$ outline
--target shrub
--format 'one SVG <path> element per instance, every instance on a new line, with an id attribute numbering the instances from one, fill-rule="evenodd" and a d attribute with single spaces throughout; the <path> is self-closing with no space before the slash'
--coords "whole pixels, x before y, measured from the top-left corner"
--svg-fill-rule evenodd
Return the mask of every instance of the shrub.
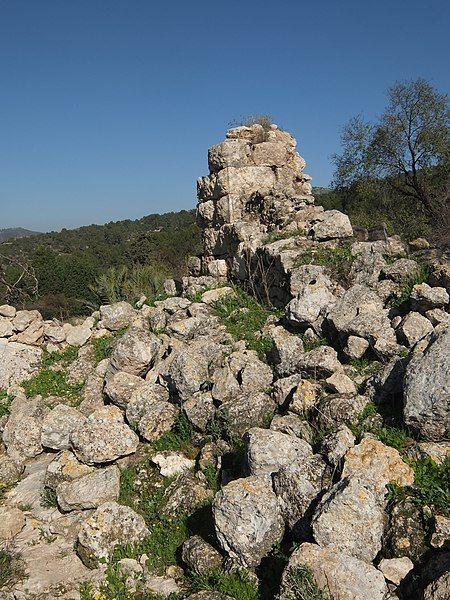
<path id="1" fill-rule="evenodd" d="M 398 293 L 392 298 L 390 302 L 391 306 L 398 308 L 408 308 L 408 306 L 412 290 L 415 285 L 420 284 L 426 282 L 429 276 L 429 271 L 428 267 L 421 265 L 416 271 L 413 276 L 406 281 L 402 284 Z"/>
<path id="2" fill-rule="evenodd" d="M 171 431 L 165 433 L 158 439 L 152 443 L 153 448 L 158 451 L 169 451 L 184 450 L 186 454 L 190 454 L 192 450 L 192 443 L 193 429 L 191 424 L 182 410 L 177 416 L 173 427 Z"/>
<path id="3" fill-rule="evenodd" d="M 57 501 L 57 496 L 56 491 L 46 486 L 45 486 L 41 493 L 41 499 L 40 503 L 42 507 L 49 508 L 55 508 L 58 506 Z"/>
<path id="4" fill-rule="evenodd" d="M 298 236 L 301 236 L 305 234 L 304 230 L 300 228 L 299 229 L 284 231 L 273 231 L 269 233 L 263 241 L 264 244 L 268 244 L 272 243 L 276 241 L 287 239 Z"/>
<path id="5" fill-rule="evenodd" d="M 112 303 L 124 300 L 132 303 L 136 301 L 143 295 L 150 297 L 154 297 L 163 292 L 163 286 L 164 280 L 169 276 L 169 271 L 164 267 L 160 265 L 145 265 L 129 267 L 125 266 L 117 267 L 111 267 L 96 278 L 95 283 L 90 286 L 91 290 L 99 299 L 103 303 Z"/>
<path id="6" fill-rule="evenodd" d="M 257 124 L 261 125 L 266 132 L 270 130 L 270 128 L 273 123 L 273 119 L 271 115 L 265 114 L 254 114 L 243 117 L 234 120 L 229 123 L 229 127 L 238 127 L 243 126 L 250 127 L 253 125 Z"/>

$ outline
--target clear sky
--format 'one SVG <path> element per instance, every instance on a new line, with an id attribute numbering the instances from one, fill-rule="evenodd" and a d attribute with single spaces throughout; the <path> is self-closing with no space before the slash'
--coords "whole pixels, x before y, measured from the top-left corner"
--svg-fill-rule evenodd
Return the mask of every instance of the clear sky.
<path id="1" fill-rule="evenodd" d="M 351 116 L 360 112 L 370 118 L 384 110 L 386 88 L 398 79 L 426 77 L 441 91 L 450 91 L 450 0 L 281 0 L 173 1 L 131 0 L 0 0 L 0 228 L 19 226 L 43 231 L 129 218 L 195 206 L 195 178 L 207 172 L 206 148 L 222 139 L 229 121 L 253 113 L 267 113 L 297 137 L 299 150 L 306 160 L 315 185 L 328 185 L 332 174 L 330 155 L 339 149 L 340 128 Z"/>

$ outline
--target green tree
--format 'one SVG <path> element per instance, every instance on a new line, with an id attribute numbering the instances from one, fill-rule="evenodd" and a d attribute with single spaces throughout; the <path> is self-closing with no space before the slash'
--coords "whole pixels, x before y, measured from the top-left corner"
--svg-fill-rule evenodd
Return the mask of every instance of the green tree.
<path id="1" fill-rule="evenodd" d="M 442 209 L 448 207 L 450 187 L 450 110 L 447 95 L 439 92 L 426 80 L 420 78 L 413 81 L 396 82 L 388 91 L 388 105 L 383 114 L 373 123 L 367 122 L 360 116 L 352 118 L 342 130 L 342 153 L 333 157 L 336 167 L 334 183 L 338 189 L 347 189 L 355 184 L 371 186 L 376 179 L 378 185 L 385 184 L 401 196 L 408 199 L 431 218 L 442 218 Z"/>

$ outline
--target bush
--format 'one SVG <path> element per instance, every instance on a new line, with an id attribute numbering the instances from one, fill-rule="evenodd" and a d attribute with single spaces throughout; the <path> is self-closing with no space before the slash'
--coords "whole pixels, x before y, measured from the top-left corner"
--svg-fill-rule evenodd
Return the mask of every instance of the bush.
<path id="1" fill-rule="evenodd" d="M 230 127 L 238 127 L 243 126 L 250 127 L 253 125 L 258 124 L 262 126 L 265 131 L 269 131 L 272 124 L 273 124 L 273 119 L 271 115 L 265 114 L 254 114 L 231 121 L 229 124 Z"/>
<path id="2" fill-rule="evenodd" d="M 160 265 L 143 265 L 130 268 L 126 266 L 116 267 L 111 267 L 96 278 L 95 283 L 90 286 L 91 291 L 99 298 L 100 303 L 112 303 L 120 301 L 126 301 L 132 303 L 136 302 L 142 295 L 149 297 L 154 297 L 163 292 L 163 285 L 164 281 L 169 275 L 168 269 Z"/>

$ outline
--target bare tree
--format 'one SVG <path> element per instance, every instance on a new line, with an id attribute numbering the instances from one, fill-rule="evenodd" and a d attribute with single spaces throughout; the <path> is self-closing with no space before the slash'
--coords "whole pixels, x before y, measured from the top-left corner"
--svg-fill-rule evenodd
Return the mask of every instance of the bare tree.
<path id="1" fill-rule="evenodd" d="M 3 288 L 2 295 L 7 302 L 13 304 L 24 303 L 29 300 L 34 300 L 38 298 L 39 292 L 39 283 L 32 265 L 22 256 L 18 257 L 10 256 L 0 253 L 0 287 Z"/>

